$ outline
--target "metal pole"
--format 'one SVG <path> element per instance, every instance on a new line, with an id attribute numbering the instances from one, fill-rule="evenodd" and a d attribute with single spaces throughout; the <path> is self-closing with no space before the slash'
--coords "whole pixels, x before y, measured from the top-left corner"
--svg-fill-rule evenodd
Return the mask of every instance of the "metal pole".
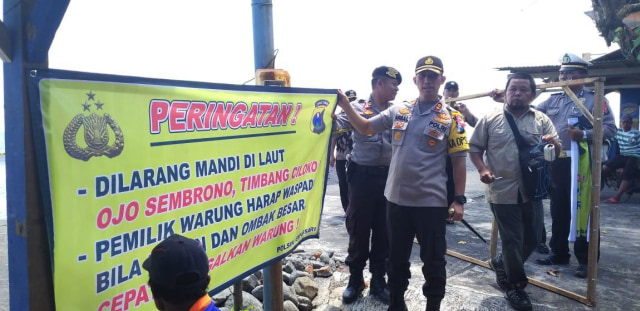
<path id="1" fill-rule="evenodd" d="M 272 4 L 272 0 L 252 0 L 253 31 L 254 47 L 254 60 L 255 70 L 260 69 L 274 69 L 273 56 L 274 52 L 273 33 Z"/>
<path id="2" fill-rule="evenodd" d="M 271 0 L 252 0 L 253 31 L 254 45 L 254 60 L 255 70 L 262 69 L 274 69 L 273 55 L 274 53 L 273 34 L 272 5 Z M 263 304 L 265 311 L 283 311 L 283 305 L 282 266 L 282 261 L 278 260 L 268 267 L 263 269 L 264 293 Z"/>
<path id="3" fill-rule="evenodd" d="M 13 49 L 12 53 L 13 57 L 11 63 L 4 63 L 5 142 L 6 179 L 7 217 L 8 261 L 10 308 L 12 310 L 30 310 L 29 263 L 27 239 L 27 200 L 26 195 L 27 189 L 26 162 L 27 155 L 25 151 L 25 107 L 27 103 L 26 93 L 25 54 L 25 40 L 26 36 L 24 10 L 24 4 L 20 1 L 12 1 L 4 0 L 4 21 L 8 30 Z"/>
<path id="4" fill-rule="evenodd" d="M 36 160 L 27 90 L 27 68 L 47 68 L 48 52 L 56 32 L 69 4 L 69 0 L 50 1 L 4 0 L 4 22 L 12 50 L 8 51 L 12 57 L 11 62 L 4 64 L 4 85 L 6 160 L 7 214 L 7 229 L 9 272 L 10 310 L 51 310 L 55 309 L 50 248 L 40 188 L 37 177 Z"/>

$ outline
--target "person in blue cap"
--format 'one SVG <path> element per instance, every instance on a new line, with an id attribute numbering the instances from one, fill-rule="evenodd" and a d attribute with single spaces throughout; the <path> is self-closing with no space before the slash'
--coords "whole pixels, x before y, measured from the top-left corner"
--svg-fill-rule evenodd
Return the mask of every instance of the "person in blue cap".
<path id="1" fill-rule="evenodd" d="M 175 234 L 156 245 L 149 256 L 143 263 L 142 267 L 150 273 L 148 283 L 154 298 L 154 302 L 159 311 L 219 311 L 206 290 L 210 282 L 208 258 L 201 244 L 196 240 Z"/>
<path id="2" fill-rule="evenodd" d="M 552 220 L 552 235 L 549 242 L 550 252 L 548 257 L 536 260 L 536 264 L 545 265 L 569 264 L 570 254 L 568 239 L 570 235 L 571 211 L 570 199 L 571 195 L 571 157 L 578 157 L 579 154 L 571 154 L 571 142 L 585 142 L 588 150 L 594 139 L 608 139 L 614 136 L 616 130 L 615 121 L 609 105 L 606 99 L 601 103 L 595 103 L 595 93 L 582 85 L 574 85 L 569 87 L 574 94 L 581 100 L 586 108 L 592 113 L 596 104 L 604 105 L 603 126 L 603 137 L 595 137 L 592 125 L 586 120 L 581 111 L 569 96 L 565 92 L 553 94 L 546 100 L 538 105 L 536 109 L 546 114 L 551 119 L 562 142 L 563 150 L 556 160 L 552 162 L 551 175 L 550 208 Z M 581 79 L 588 77 L 588 68 L 591 64 L 573 53 L 564 53 L 561 58 L 561 65 L 559 71 L 559 81 L 567 81 Z M 578 228 L 578 232 L 574 245 L 574 253 L 578 261 L 579 265 L 574 274 L 578 277 L 583 278 L 587 276 L 588 244 L 586 230 Z M 578 119 L 578 124 L 569 125 L 569 119 Z"/>

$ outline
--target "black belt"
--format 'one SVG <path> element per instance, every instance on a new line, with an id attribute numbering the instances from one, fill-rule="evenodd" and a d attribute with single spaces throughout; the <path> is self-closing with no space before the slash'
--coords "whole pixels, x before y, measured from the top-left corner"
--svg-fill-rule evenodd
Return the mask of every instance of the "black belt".
<path id="1" fill-rule="evenodd" d="M 389 170 L 389 166 L 377 166 L 361 165 L 356 163 L 352 161 L 351 163 L 351 167 L 349 168 L 353 168 L 355 173 L 356 172 L 362 172 L 371 175 L 387 175 Z"/>

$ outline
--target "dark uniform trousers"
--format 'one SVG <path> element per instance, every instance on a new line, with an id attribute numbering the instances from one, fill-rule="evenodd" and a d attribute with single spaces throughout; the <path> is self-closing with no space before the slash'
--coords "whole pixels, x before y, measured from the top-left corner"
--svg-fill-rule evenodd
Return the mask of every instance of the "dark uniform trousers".
<path id="1" fill-rule="evenodd" d="M 346 226 L 349 237 L 348 256 L 344 262 L 350 267 L 350 271 L 362 271 L 366 264 L 367 259 L 369 259 L 369 269 L 371 273 L 386 273 L 385 262 L 389 252 L 386 225 L 386 208 L 387 202 L 384 193 L 388 171 L 388 166 L 371 166 L 359 165 L 353 161 L 349 161 L 347 172 L 347 178 L 349 186 L 349 204 L 346 215 Z"/>
<path id="2" fill-rule="evenodd" d="M 339 183 L 339 187 L 341 202 L 344 212 L 345 210 L 346 213 L 349 201 L 348 192 L 348 185 L 346 175 L 346 166 L 347 160 L 335 160 L 335 168 Z"/>
<path id="3" fill-rule="evenodd" d="M 552 236 L 549 243 L 553 257 L 557 260 L 565 260 L 570 258 L 569 244 L 568 239 L 570 231 L 571 213 L 570 203 L 571 181 L 571 158 L 558 158 L 553 162 L 551 171 L 552 185 L 550 209 L 552 220 Z M 574 243 L 574 253 L 577 259 L 580 264 L 587 264 L 588 258 L 588 243 L 585 237 L 577 237 Z M 600 253 L 599 249 L 600 245 L 598 245 L 598 258 Z"/>
<path id="4" fill-rule="evenodd" d="M 446 223 L 442 220 L 448 218 L 448 207 L 418 207 L 404 206 L 389 202 L 387 212 L 390 245 L 389 256 L 387 263 L 389 288 L 392 293 L 405 292 L 408 286 L 410 277 L 410 257 L 416 236 L 420 245 L 420 256 L 423 263 L 422 271 L 425 279 L 423 287 L 423 294 L 429 299 L 439 300 L 445 296 L 446 276 L 446 265 L 445 254 L 447 249 L 445 236 L 446 232 Z"/>
<path id="5" fill-rule="evenodd" d="M 521 289 L 525 287 L 528 283 L 527 277 L 524 268 L 524 263 L 528 258 L 537 246 L 539 241 L 539 229 L 541 213 L 540 205 L 541 201 L 523 203 L 519 194 L 518 197 L 519 204 L 490 204 L 491 210 L 497 222 L 502 244 L 502 258 L 504 267 L 507 274 L 509 283 Z"/>

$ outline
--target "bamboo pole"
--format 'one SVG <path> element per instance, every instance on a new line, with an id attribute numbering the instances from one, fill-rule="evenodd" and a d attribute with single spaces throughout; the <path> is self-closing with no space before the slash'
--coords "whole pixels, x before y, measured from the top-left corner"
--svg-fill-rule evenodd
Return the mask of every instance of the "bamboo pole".
<path id="1" fill-rule="evenodd" d="M 587 286 L 587 299 L 590 305 L 595 305 L 596 301 L 597 265 L 598 258 L 600 210 L 599 204 L 601 171 L 603 126 L 603 111 L 604 93 L 604 78 L 600 78 L 595 84 L 594 114 L 596 121 L 594 125 L 593 140 L 593 149 L 591 197 L 588 255 Z"/>
<path id="2" fill-rule="evenodd" d="M 579 79 L 568 81 L 555 82 L 536 85 L 536 89 L 545 89 L 549 88 L 569 86 L 589 84 L 598 81 L 599 78 L 585 78 L 583 79 Z M 504 89 L 499 90 L 497 89 L 492 91 L 475 94 L 446 99 L 445 100 L 446 103 L 465 100 L 478 98 L 490 96 L 492 92 L 500 93 L 504 93 Z"/>
<path id="3" fill-rule="evenodd" d="M 587 119 L 592 126 L 594 126 L 594 118 L 587 108 L 585 107 L 583 103 L 568 86 L 563 86 L 563 89 L 565 92 L 571 99 L 576 106 L 580 109 L 583 114 Z"/>
<path id="4" fill-rule="evenodd" d="M 561 295 L 566 297 L 580 302 L 589 306 L 593 306 L 592 301 L 585 297 L 576 293 L 563 289 L 551 284 L 529 277 L 527 277 L 530 284 L 534 285 L 539 287 Z M 447 250 L 446 254 L 457 258 L 486 268 L 491 270 L 489 263 L 457 252 L 451 250 Z"/>

